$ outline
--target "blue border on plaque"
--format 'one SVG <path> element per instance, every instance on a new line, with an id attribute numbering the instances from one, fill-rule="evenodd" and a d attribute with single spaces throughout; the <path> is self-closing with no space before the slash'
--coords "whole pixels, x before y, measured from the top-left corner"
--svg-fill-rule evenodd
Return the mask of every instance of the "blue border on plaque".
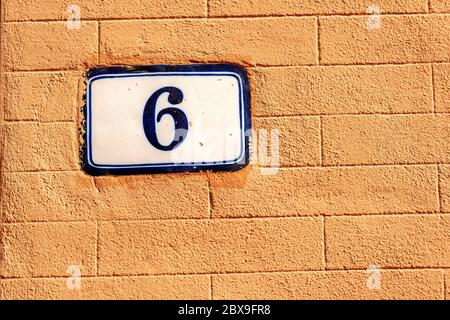
<path id="1" fill-rule="evenodd" d="M 99 67 L 89 69 L 86 74 L 87 83 L 87 87 L 85 95 L 85 105 L 83 109 L 84 117 L 84 133 L 83 135 L 84 143 L 81 150 L 81 160 L 84 171 L 91 175 L 121 175 L 155 173 L 195 172 L 204 171 L 236 171 L 248 165 L 250 156 L 249 155 L 252 125 L 250 105 L 250 90 L 248 77 L 244 69 L 235 65 L 229 64 L 195 64 L 191 65 L 159 65 L 137 66 L 128 67 L 124 66 Z M 229 161 L 185 163 L 156 163 L 121 165 L 107 165 L 97 164 L 92 161 L 92 152 L 91 133 L 92 129 L 91 116 L 91 87 L 93 82 L 98 79 L 111 78 L 136 77 L 143 77 L 162 76 L 215 76 L 219 75 L 230 76 L 236 78 L 239 84 L 240 104 L 239 102 L 240 114 L 241 152 L 239 157 Z"/>

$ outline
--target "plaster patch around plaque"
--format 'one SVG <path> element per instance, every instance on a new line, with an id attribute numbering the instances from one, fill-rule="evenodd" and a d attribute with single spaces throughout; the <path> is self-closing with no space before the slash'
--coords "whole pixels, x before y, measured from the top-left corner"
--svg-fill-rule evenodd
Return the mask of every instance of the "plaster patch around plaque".
<path id="1" fill-rule="evenodd" d="M 251 138 L 250 92 L 247 75 L 243 69 L 233 65 L 189 65 L 92 68 L 87 73 L 86 105 L 84 114 L 86 122 L 83 152 L 83 167 L 89 174 L 122 174 L 203 171 L 203 170 L 224 171 L 237 170 L 247 165 L 249 160 L 249 145 Z"/>

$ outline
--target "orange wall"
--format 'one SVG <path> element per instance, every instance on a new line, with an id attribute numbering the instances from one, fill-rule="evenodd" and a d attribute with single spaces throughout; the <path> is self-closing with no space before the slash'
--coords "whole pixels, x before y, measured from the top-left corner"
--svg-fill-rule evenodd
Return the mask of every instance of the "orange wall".
<path id="1" fill-rule="evenodd" d="M 143 298 L 162 299 L 275 298 L 291 299 L 320 298 L 442 299 L 450 296 L 450 0 L 311 1 L 235 0 L 72 0 L 2 0 L 2 109 L 0 113 L 1 139 L 1 203 L 0 298 Z M 276 175 L 263 175 L 257 162 L 240 172 L 104 177 L 89 177 L 79 168 L 80 124 L 85 69 L 92 66 L 120 64 L 192 63 L 197 62 L 231 62 L 246 67 L 252 85 L 252 113 L 255 128 L 280 129 L 280 169 Z M 372 2 L 382 7 L 381 29 L 368 31 L 366 9 Z M 81 265 L 81 290 L 69 290 L 65 284 L 69 265 Z M 81 29 L 66 29 L 68 3 L 81 6 Z M 369 265 L 378 265 L 381 270 L 381 289 L 368 289 Z"/>

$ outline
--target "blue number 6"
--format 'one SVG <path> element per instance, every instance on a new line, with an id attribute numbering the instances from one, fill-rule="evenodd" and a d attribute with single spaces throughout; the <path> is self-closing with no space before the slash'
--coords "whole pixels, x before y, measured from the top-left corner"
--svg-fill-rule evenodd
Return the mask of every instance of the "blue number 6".
<path id="1" fill-rule="evenodd" d="M 143 118 L 143 125 L 145 134 L 150 143 L 159 150 L 168 151 L 172 150 L 179 146 L 186 138 L 188 130 L 188 121 L 185 113 L 181 109 L 170 107 L 161 110 L 156 117 L 156 105 L 159 98 L 163 93 L 169 93 L 168 102 L 173 105 L 179 105 L 183 100 L 183 92 L 179 89 L 175 87 L 164 87 L 153 93 L 147 101 L 144 109 Z M 174 139 L 168 146 L 161 145 L 158 140 L 156 132 L 156 125 L 166 113 L 173 118 L 175 125 L 175 132 Z"/>

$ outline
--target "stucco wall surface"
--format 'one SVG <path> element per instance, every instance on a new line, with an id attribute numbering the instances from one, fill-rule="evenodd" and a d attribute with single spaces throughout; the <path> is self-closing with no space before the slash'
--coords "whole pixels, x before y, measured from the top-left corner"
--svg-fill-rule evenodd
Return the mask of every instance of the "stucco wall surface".
<path id="1" fill-rule="evenodd" d="M 248 299 L 450 299 L 450 0 L 335 0 L 329 1 L 265 0 L 1 0 L 0 209 L 0 299 Z M 82 97 L 84 90 L 84 73 L 88 67 L 116 65 L 208 63 L 234 63 L 244 67 L 250 76 L 254 128 L 280 130 L 279 166 L 272 175 L 263 170 L 268 164 L 257 160 L 240 172 L 91 177 L 82 171 L 79 158 Z M 81 28 L 68 28 L 69 4 L 81 8 Z M 69 288 L 72 266 L 80 267 L 81 288 Z"/>

